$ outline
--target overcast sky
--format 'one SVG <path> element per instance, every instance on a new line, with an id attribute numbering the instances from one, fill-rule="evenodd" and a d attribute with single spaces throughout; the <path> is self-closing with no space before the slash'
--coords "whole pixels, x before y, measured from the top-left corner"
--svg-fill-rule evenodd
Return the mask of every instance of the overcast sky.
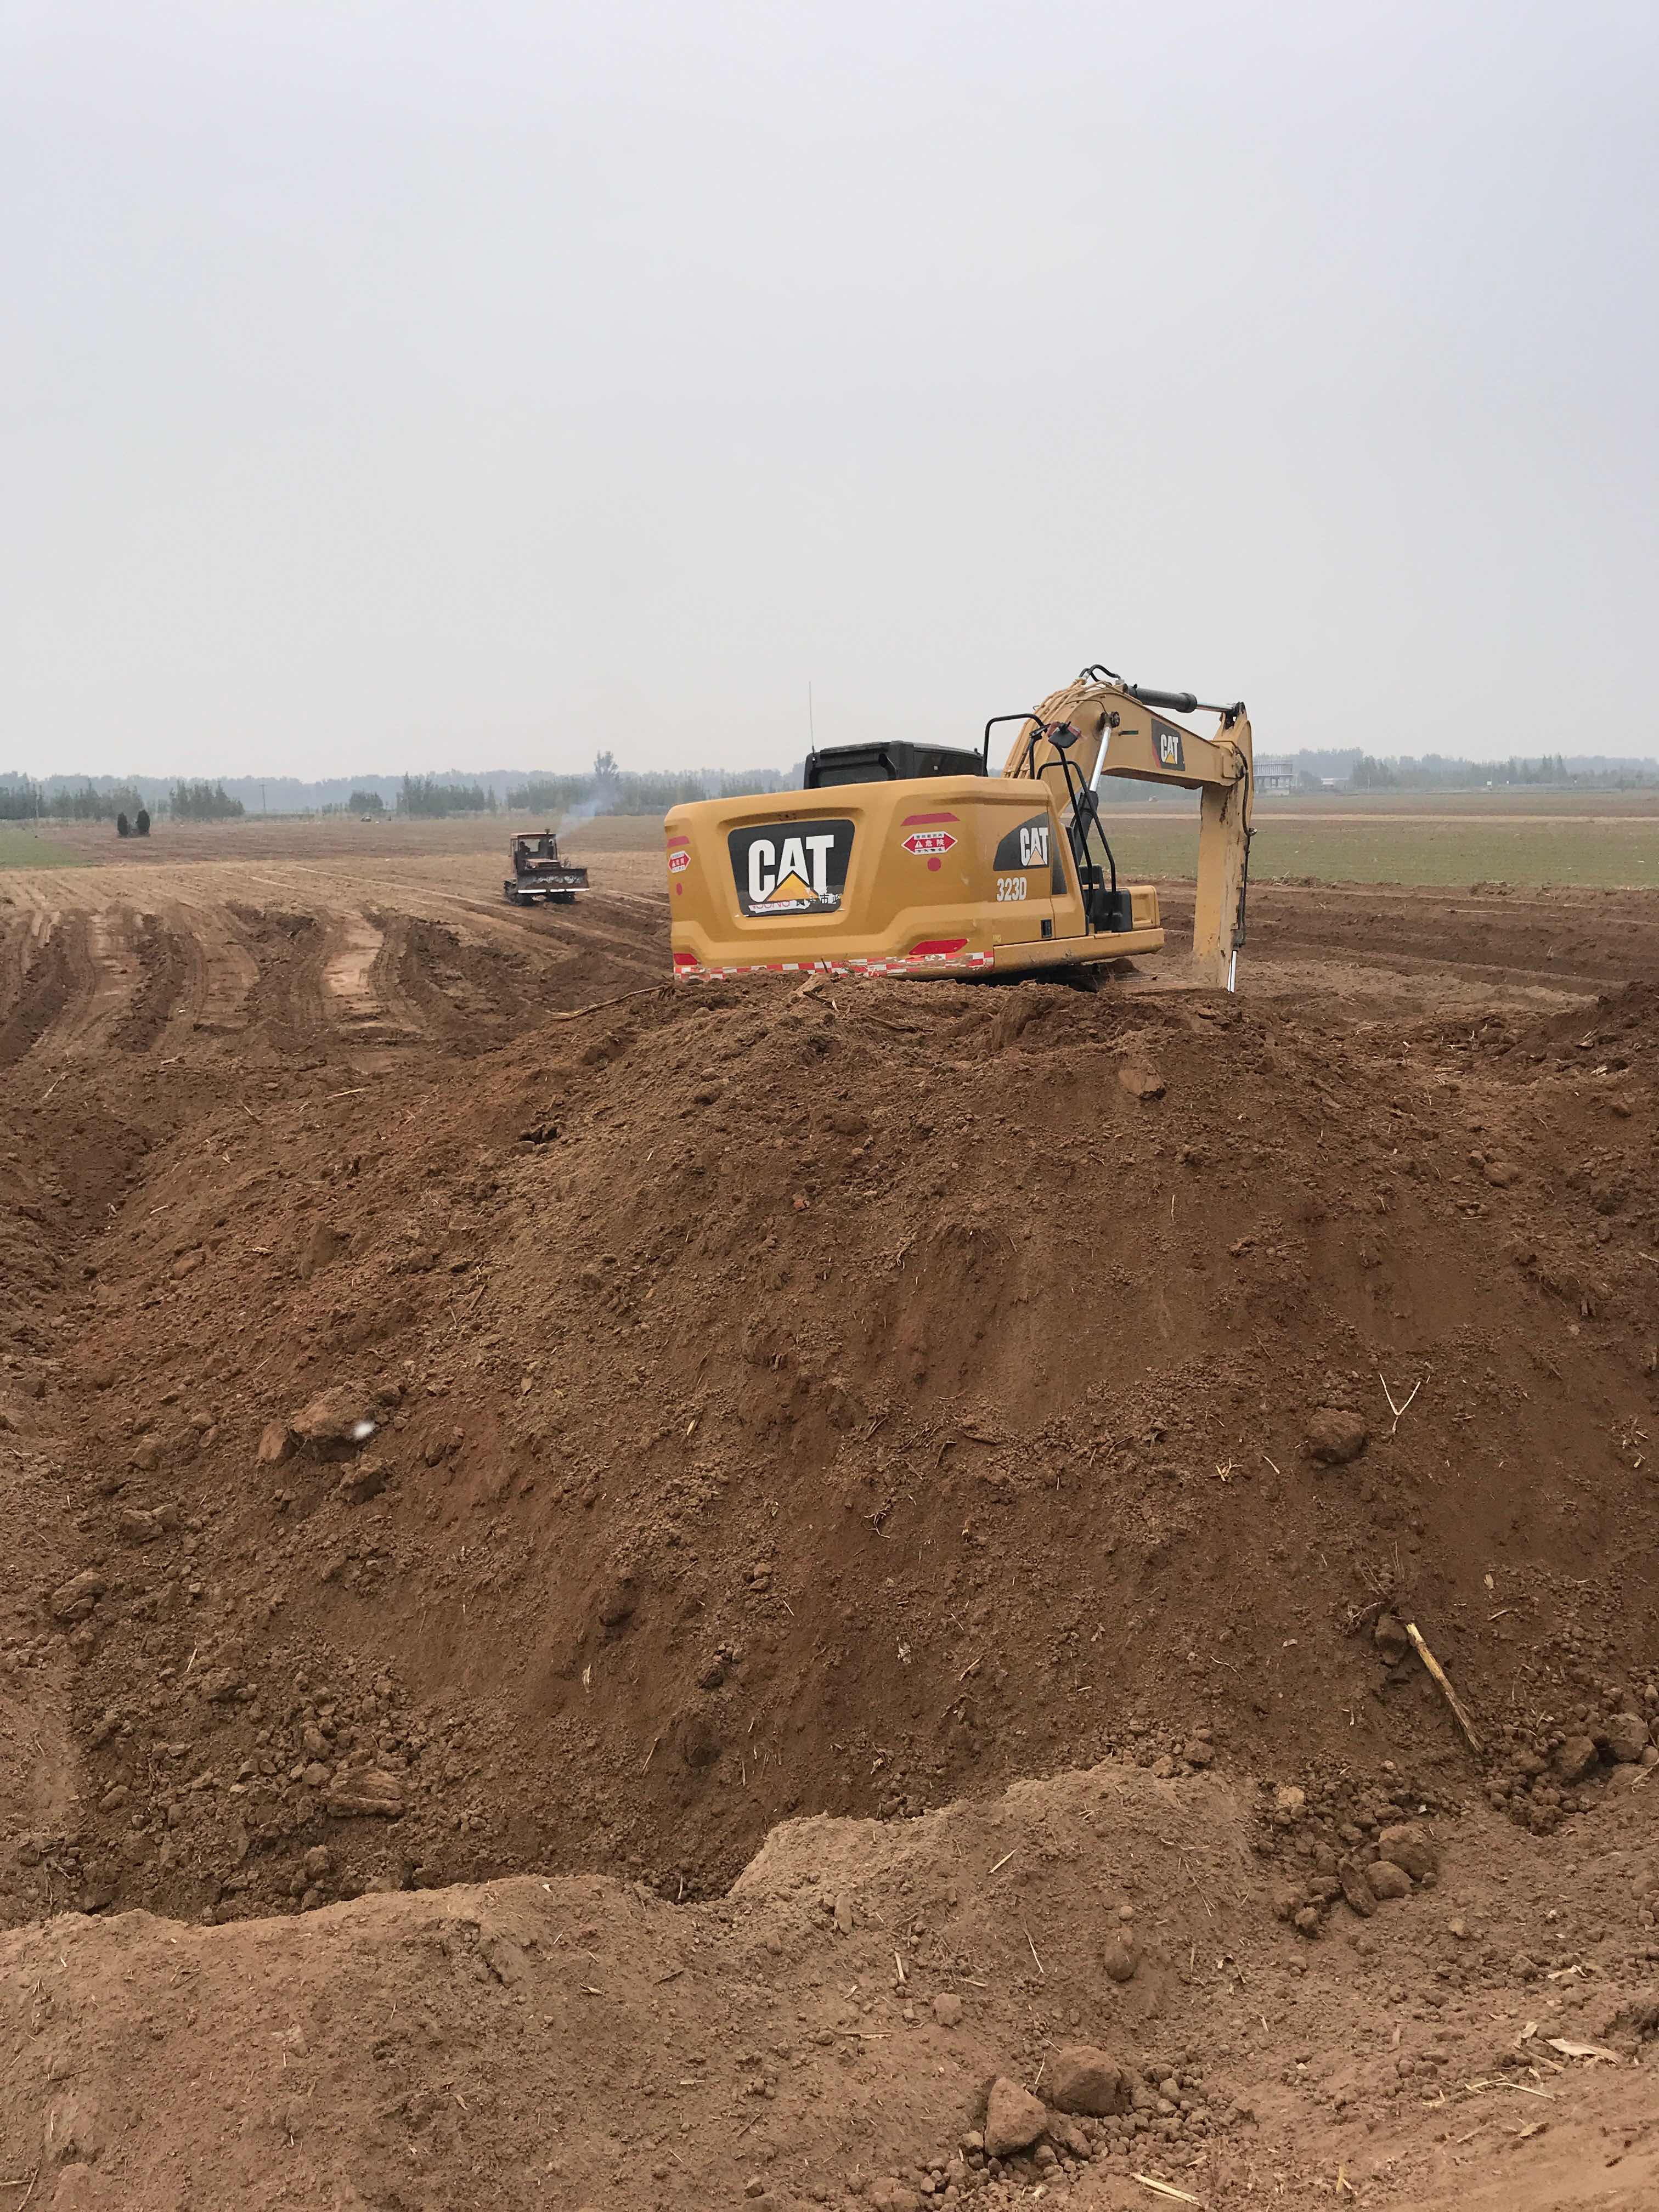
<path id="1" fill-rule="evenodd" d="M 785 763 L 803 750 L 811 682 L 820 742 L 895 732 L 963 740 L 1099 659 L 1139 680 L 1249 701 L 1262 750 L 1357 742 L 1373 750 L 1654 752 L 1658 13 L 1649 0 L 1121 5 L 924 0 L 0 0 L 0 768 L 250 773 L 583 764 L 602 743 L 627 767 Z"/>

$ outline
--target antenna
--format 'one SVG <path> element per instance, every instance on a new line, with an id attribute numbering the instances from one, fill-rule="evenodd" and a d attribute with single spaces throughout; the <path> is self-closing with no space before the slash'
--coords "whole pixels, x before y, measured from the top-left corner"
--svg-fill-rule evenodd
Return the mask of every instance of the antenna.
<path id="1" fill-rule="evenodd" d="M 808 688 L 809 727 L 809 744 L 811 750 L 816 750 L 814 715 L 813 714 L 813 686 L 809 679 Z"/>

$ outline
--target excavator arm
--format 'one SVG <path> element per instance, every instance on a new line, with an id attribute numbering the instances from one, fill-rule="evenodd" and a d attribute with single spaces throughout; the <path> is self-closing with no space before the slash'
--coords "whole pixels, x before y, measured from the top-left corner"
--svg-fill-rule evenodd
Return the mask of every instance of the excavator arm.
<path id="1" fill-rule="evenodd" d="M 1080 854 L 1086 851 L 1100 831 L 1094 787 L 1097 776 L 1118 776 L 1197 790 L 1200 795 L 1200 845 L 1194 929 L 1194 958 L 1200 981 L 1232 989 L 1238 950 L 1244 942 L 1249 851 L 1253 823 L 1253 750 L 1251 728 L 1243 704 L 1203 708 L 1191 693 L 1169 693 L 1129 684 L 1104 670 L 1091 668 L 1071 685 L 1050 696 L 1018 731 L 1003 770 L 1005 776 L 1033 778 L 1046 783 Z M 1206 738 L 1170 718 L 1172 714 L 1214 713 L 1221 718 L 1215 737 Z"/>

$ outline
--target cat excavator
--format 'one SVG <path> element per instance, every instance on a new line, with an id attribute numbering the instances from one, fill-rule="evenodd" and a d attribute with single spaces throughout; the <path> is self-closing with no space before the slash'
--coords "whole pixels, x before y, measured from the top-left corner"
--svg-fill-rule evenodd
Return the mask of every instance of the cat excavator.
<path id="1" fill-rule="evenodd" d="M 963 978 L 1086 970 L 1164 947 L 1157 889 L 1122 881 L 1100 817 L 1099 782 L 1114 776 L 1199 791 L 1199 854 L 1193 950 L 1195 981 L 1233 990 L 1243 936 L 1253 801 L 1253 738 L 1243 703 L 1204 707 L 1194 695 L 1134 685 L 1097 664 L 1032 710 L 991 718 L 975 750 L 894 740 L 815 750 L 806 758 L 803 790 L 679 805 L 665 817 L 674 975 L 690 982 L 755 972 Z M 990 773 L 992 732 L 1018 724 L 1000 775 Z M 1195 713 L 1219 718 L 1210 737 L 1170 718 Z"/>

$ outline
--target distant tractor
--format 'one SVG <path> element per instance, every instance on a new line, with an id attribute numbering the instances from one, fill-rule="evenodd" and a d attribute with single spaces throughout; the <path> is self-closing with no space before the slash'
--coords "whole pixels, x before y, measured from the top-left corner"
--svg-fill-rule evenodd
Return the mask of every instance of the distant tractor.
<path id="1" fill-rule="evenodd" d="M 544 901 L 573 903 L 577 892 L 589 889 L 587 868 L 566 862 L 560 856 L 556 837 L 550 830 L 514 836 L 509 842 L 509 860 L 513 872 L 504 881 L 504 896 L 509 902 L 527 903 Z"/>

